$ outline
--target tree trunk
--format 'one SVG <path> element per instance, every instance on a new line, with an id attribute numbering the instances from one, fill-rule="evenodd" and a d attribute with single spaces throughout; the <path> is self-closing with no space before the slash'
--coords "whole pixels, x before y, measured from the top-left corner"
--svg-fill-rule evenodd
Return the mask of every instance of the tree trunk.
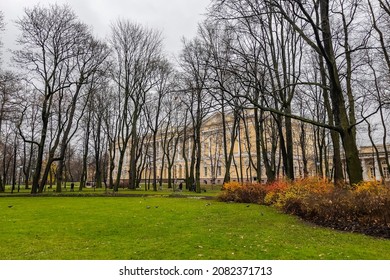
<path id="1" fill-rule="evenodd" d="M 33 179 L 31 193 L 34 194 L 38 193 L 40 191 L 40 187 L 39 185 L 41 176 L 43 160 L 44 149 L 46 140 L 48 126 L 49 114 L 47 111 L 48 102 L 52 103 L 51 102 L 51 95 L 50 97 L 46 97 L 43 103 L 42 110 L 42 125 L 40 141 L 38 145 L 37 157 L 33 175 Z"/>
<path id="2" fill-rule="evenodd" d="M 304 123 L 301 123 L 300 126 L 300 139 L 299 137 L 301 150 L 302 155 L 303 169 L 303 177 L 306 178 L 307 178 L 309 174 L 308 169 L 308 161 L 306 153 L 307 145 L 306 140 L 307 142 L 306 132 L 306 128 Z"/>
<path id="3" fill-rule="evenodd" d="M 264 120 L 265 120 L 263 116 L 264 112 L 260 110 L 260 119 L 259 128 L 260 143 L 262 154 L 263 161 L 266 173 L 268 183 L 274 182 L 276 178 L 275 161 L 275 155 L 271 150 L 271 153 L 270 158 L 268 154 L 267 144 L 264 138 L 265 137 Z M 272 146 L 277 144 L 273 143 L 270 143 Z M 272 135 L 272 138 L 274 138 L 274 135 Z"/>
<path id="4" fill-rule="evenodd" d="M 261 144 L 261 133 L 260 124 L 263 120 L 260 118 L 258 110 L 260 109 L 256 108 L 254 110 L 254 115 L 255 119 L 254 123 L 255 133 L 256 156 L 256 172 L 257 182 L 261 183 L 262 181 L 261 159 L 261 151 L 262 153 Z"/>
<path id="5" fill-rule="evenodd" d="M 138 116 L 138 109 L 135 109 L 133 115 L 132 127 L 131 134 L 130 158 L 129 189 L 136 189 L 137 171 L 137 158 L 138 138 L 137 132 Z"/>
<path id="6" fill-rule="evenodd" d="M 361 163 L 359 157 L 359 153 L 355 137 L 354 123 L 350 123 L 348 116 L 342 91 L 332 43 L 332 37 L 329 20 L 329 0 L 320 0 L 321 25 L 322 29 L 324 49 L 324 54 L 329 75 L 330 85 L 330 96 L 333 109 L 332 113 L 333 113 L 335 125 L 339 128 L 339 132 L 345 153 L 346 166 L 350 184 L 355 184 L 360 182 L 363 180 Z"/>
<path id="7" fill-rule="evenodd" d="M 153 181 L 152 183 L 153 187 L 153 191 L 157 191 L 157 134 L 158 130 L 156 129 L 153 133 L 152 149 L 153 149 L 152 155 L 152 159 L 153 177 Z"/>
<path id="8" fill-rule="evenodd" d="M 287 117 L 285 117 L 285 124 L 286 144 L 286 150 L 287 154 L 286 157 L 287 167 L 286 169 L 287 173 L 287 178 L 293 180 L 295 179 L 294 168 L 294 145 L 292 133 L 292 122 L 291 118 Z M 291 114 L 291 105 L 289 104 L 286 109 L 286 114 Z"/>
<path id="9" fill-rule="evenodd" d="M 226 123 L 224 130 L 225 128 L 224 134 L 230 134 L 231 135 L 230 140 L 230 144 L 229 151 L 225 164 L 225 172 L 223 184 L 224 183 L 230 182 L 231 178 L 230 175 L 230 171 L 234 155 L 234 147 L 236 142 L 237 136 L 238 135 L 237 130 L 239 126 L 239 117 L 236 110 L 234 110 L 234 118 L 232 127 L 232 131 L 229 133 L 226 130 Z"/>
<path id="10" fill-rule="evenodd" d="M 88 167 L 87 162 L 88 158 L 89 140 L 90 131 L 89 133 L 90 127 L 90 113 L 88 113 L 87 127 L 86 128 L 84 139 L 83 155 L 82 160 L 82 170 L 80 183 L 79 187 L 79 191 L 81 191 L 85 188 L 87 180 L 88 172 Z"/>
<path id="11" fill-rule="evenodd" d="M 196 155 L 195 174 L 196 188 L 196 192 L 199 193 L 201 192 L 200 181 L 200 177 L 201 159 L 202 155 L 201 146 L 201 123 L 198 119 L 199 123 L 197 123 L 196 132 Z"/>

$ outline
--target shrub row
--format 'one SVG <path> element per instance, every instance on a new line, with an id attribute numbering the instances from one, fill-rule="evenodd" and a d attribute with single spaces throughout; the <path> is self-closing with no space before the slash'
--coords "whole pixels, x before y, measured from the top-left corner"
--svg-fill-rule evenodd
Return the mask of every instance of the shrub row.
<path id="1" fill-rule="evenodd" d="M 332 183 L 316 178 L 309 178 L 292 182 L 286 181 L 276 181 L 270 184 L 262 184 L 254 183 L 242 185 L 236 182 L 228 183 L 223 186 L 223 191 L 218 198 L 223 201 L 232 201 L 246 203 L 255 203 L 269 205 L 273 205 L 281 209 L 286 213 L 294 214 L 314 223 L 336 229 L 364 233 L 366 234 L 390 238 L 390 189 L 376 182 L 366 182 L 350 187 L 343 186 L 335 187 Z"/>

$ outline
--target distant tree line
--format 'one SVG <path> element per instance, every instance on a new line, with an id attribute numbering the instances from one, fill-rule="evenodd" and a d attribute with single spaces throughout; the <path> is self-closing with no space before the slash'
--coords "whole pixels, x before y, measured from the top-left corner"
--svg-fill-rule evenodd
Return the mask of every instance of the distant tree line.
<path id="1" fill-rule="evenodd" d="M 251 112 L 255 129 L 255 146 L 247 146 L 256 157 L 248 159 L 259 181 L 264 169 L 268 181 L 275 180 L 280 167 L 289 179 L 294 179 L 294 150 L 299 149 L 302 157 L 303 176 L 307 176 L 307 150 L 308 134 L 313 135 L 314 153 L 319 175 L 331 178 L 337 183 L 346 179 L 352 184 L 363 181 L 363 173 L 358 151 L 359 141 L 367 138 L 373 146 L 383 145 L 388 167 L 388 144 L 390 61 L 389 46 L 390 2 L 386 0 L 367 1 L 319 0 L 314 1 L 248 0 L 211 0 L 206 19 L 200 23 L 196 37 L 183 39 L 181 52 L 174 63 L 164 52 L 162 33 L 122 18 L 113 23 L 107 40 L 96 38 L 90 27 L 83 23 L 69 6 L 54 5 L 27 7 L 22 17 L 16 21 L 20 33 L 17 42 L 18 48 L 12 51 L 12 60 L 15 70 L 0 69 L 0 191 L 5 191 L 5 184 L 21 184 L 35 194 L 54 187 L 58 193 L 67 181 L 80 181 L 80 191 L 85 187 L 90 173 L 97 187 L 118 190 L 123 173 L 127 171 L 131 190 L 139 186 L 144 169 L 151 170 L 152 189 L 157 190 L 164 167 L 171 173 L 178 152 L 185 159 L 185 182 L 200 191 L 200 172 L 202 157 L 202 124 L 211 113 L 220 112 L 222 119 L 222 160 L 225 167 L 224 182 L 231 180 L 230 167 L 234 165 L 233 147 L 236 141 L 245 141 L 249 135 L 241 135 L 241 128 L 248 126 L 246 113 Z M 294 121 L 299 122 L 299 143 L 293 139 Z M 4 17 L 0 12 L 0 31 L 5 29 Z M 158 149 L 163 149 L 163 155 L 158 156 Z M 345 159 L 346 173 L 342 168 Z"/>

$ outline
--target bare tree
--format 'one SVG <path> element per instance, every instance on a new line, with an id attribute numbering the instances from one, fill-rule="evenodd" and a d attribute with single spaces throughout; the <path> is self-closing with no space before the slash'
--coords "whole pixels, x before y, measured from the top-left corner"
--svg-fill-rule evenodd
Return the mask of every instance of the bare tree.
<path id="1" fill-rule="evenodd" d="M 198 37 L 190 41 L 183 40 L 184 47 L 180 59 L 181 67 L 185 76 L 186 85 L 185 89 L 190 96 L 189 101 L 187 105 L 191 116 L 192 130 L 193 135 L 192 136 L 193 152 L 192 157 L 196 161 L 191 163 L 190 177 L 186 184 L 191 186 L 195 183 L 197 192 L 201 192 L 200 185 L 200 177 L 201 159 L 202 155 L 201 146 L 202 139 L 201 130 L 204 119 L 208 114 L 212 105 L 211 99 L 208 94 L 206 85 L 208 79 L 209 73 L 210 52 L 207 51 L 203 43 Z M 196 180 L 192 180 L 193 177 Z"/>
<path id="2" fill-rule="evenodd" d="M 207 86 L 210 90 L 210 93 L 215 100 L 215 105 L 220 111 L 222 127 L 222 133 L 225 171 L 224 178 L 224 182 L 229 182 L 231 177 L 230 171 L 233 161 L 233 152 L 238 134 L 238 128 L 240 120 L 241 105 L 240 100 L 234 99 L 233 101 L 229 100 L 229 96 L 233 95 L 241 90 L 240 82 L 231 70 L 230 67 L 234 59 L 234 31 L 228 26 L 206 21 L 199 28 L 199 35 L 205 46 L 205 51 L 209 52 L 210 60 L 209 64 L 210 72 L 208 76 Z"/>
<path id="3" fill-rule="evenodd" d="M 90 143 L 91 133 L 92 128 L 91 126 L 93 109 L 92 106 L 92 102 L 90 102 L 86 108 L 85 112 L 81 120 L 81 127 L 80 125 L 82 136 L 81 134 L 82 148 L 82 169 L 80 178 L 79 191 L 81 191 L 86 187 L 88 174 L 88 159 Z"/>
<path id="4" fill-rule="evenodd" d="M 298 85 L 312 83 L 312 81 L 304 82 L 298 79 L 300 72 L 279 72 L 287 83 L 280 83 L 276 80 L 279 76 L 275 72 L 273 81 L 278 82 L 272 88 L 273 96 L 279 96 L 282 106 L 278 108 L 276 102 L 271 107 L 267 104 L 263 106 L 246 96 L 241 96 L 249 99 L 253 105 L 263 110 L 272 112 L 287 119 L 292 118 L 336 131 L 340 136 L 345 152 L 348 176 L 351 184 L 357 183 L 363 179 L 362 170 L 357 148 L 355 128 L 357 124 L 354 111 L 356 98 L 348 88 L 351 80 L 351 64 L 347 63 L 345 75 L 347 82 L 344 88 L 342 81 L 344 74 L 341 70 L 337 52 L 334 47 L 336 43 L 343 45 L 342 54 L 347 61 L 351 62 L 350 52 L 359 51 L 365 47 L 366 38 L 362 38 L 360 43 L 356 44 L 355 48 L 351 48 L 351 42 L 347 36 L 351 22 L 355 22 L 355 7 L 361 3 L 351 5 L 339 6 L 334 10 L 330 8 L 330 1 L 322 0 L 315 2 L 289 1 L 270 0 L 266 1 L 224 1 L 214 0 L 214 11 L 220 11 L 217 17 L 224 20 L 234 20 L 240 22 L 251 21 L 261 24 L 265 17 L 270 14 L 272 19 L 276 15 L 285 30 L 289 30 L 291 35 L 284 38 L 296 38 L 302 49 L 307 48 L 311 49 L 323 58 L 329 87 L 329 98 L 331 105 L 334 124 L 322 123 L 300 116 L 295 112 L 288 110 L 282 110 L 293 95 L 287 95 L 286 99 L 280 95 L 285 89 L 292 90 Z M 337 33 L 335 21 L 331 21 L 331 14 L 341 13 L 343 20 L 341 24 L 343 32 Z M 295 69 L 295 67 L 287 64 L 283 69 Z M 273 23 L 268 18 L 266 26 L 270 27 Z M 279 42 L 289 42 L 281 37 Z M 336 33 L 341 35 L 337 41 Z M 253 32 L 250 28 L 247 32 Z M 278 37 L 283 33 L 277 33 Z M 287 58 L 284 62 L 289 63 Z M 268 33 L 270 37 L 273 33 Z M 273 63 L 275 67 L 275 58 Z M 346 16 L 348 12 L 350 16 Z"/>
<path id="5" fill-rule="evenodd" d="M 151 89 L 154 87 L 153 76 L 161 58 L 161 34 L 157 31 L 145 28 L 137 24 L 122 20 L 118 20 L 112 27 L 112 31 L 111 44 L 114 51 L 115 59 L 115 68 L 113 72 L 113 78 L 118 86 L 118 95 L 122 95 L 121 114 L 121 119 L 119 125 L 119 134 L 117 138 L 117 143 L 119 150 L 118 170 L 115 190 L 119 189 L 118 188 L 122 170 L 124 156 L 129 144 L 130 154 L 129 188 L 136 188 L 137 169 L 136 162 L 136 149 L 138 140 L 137 129 L 141 113 Z"/>
<path id="6" fill-rule="evenodd" d="M 9 151 L 12 149 L 9 147 L 13 147 L 15 153 L 13 156 L 15 164 L 16 160 L 16 151 L 17 137 L 12 135 L 17 133 L 14 130 L 15 124 L 15 120 L 18 119 L 16 106 L 17 100 L 17 96 L 20 89 L 20 80 L 14 73 L 8 72 L 0 72 L 0 153 L 2 164 L 2 171 L 0 174 L 0 192 L 5 191 L 5 183 L 7 175 L 7 171 L 9 166 L 10 160 L 10 156 Z M 10 130 L 10 128 L 14 128 Z"/>
<path id="7" fill-rule="evenodd" d="M 107 116 L 106 114 L 111 103 L 107 99 L 110 95 L 110 89 L 109 82 L 103 71 L 94 77 L 95 81 L 89 85 L 88 89 L 89 93 L 85 96 L 86 100 L 87 106 L 83 115 L 83 173 L 83 179 L 79 186 L 84 188 L 87 177 L 88 171 L 91 172 L 93 165 L 94 169 L 94 185 L 98 188 L 102 188 L 105 171 L 109 168 L 105 166 L 104 155 L 107 148 L 108 138 L 108 134 L 104 128 Z M 90 165 L 88 168 L 88 162 Z"/>
<path id="8" fill-rule="evenodd" d="M 175 161 L 178 150 L 178 144 L 181 137 L 182 131 L 182 124 L 183 120 L 179 111 L 177 107 L 178 104 L 173 100 L 173 102 L 167 102 L 166 107 L 168 116 L 164 124 L 164 128 L 165 142 L 163 153 L 164 152 L 167 163 L 168 179 L 168 188 L 174 188 L 172 183 L 175 178 L 176 173 L 174 169 Z"/>
<path id="9" fill-rule="evenodd" d="M 375 43 L 376 51 L 368 54 L 367 64 L 369 65 L 372 75 L 374 78 L 374 84 L 375 85 L 366 90 L 372 91 L 373 87 L 375 99 L 373 100 L 379 108 L 379 112 L 380 122 L 382 126 L 383 133 L 382 140 L 385 161 L 387 166 L 390 167 L 389 154 L 390 152 L 387 145 L 388 121 L 385 115 L 385 104 L 390 102 L 387 94 L 386 94 L 390 81 L 389 77 L 390 73 L 390 54 L 388 48 L 388 44 L 390 41 L 386 31 L 390 25 L 390 2 L 386 0 L 378 0 L 379 6 L 375 8 L 369 0 L 368 2 L 373 28 L 377 35 L 377 39 Z M 370 126 L 367 132 L 371 132 Z M 371 135 L 370 137 L 371 142 L 373 142 Z"/>
<path id="10" fill-rule="evenodd" d="M 271 1 L 285 17 L 295 29 L 302 37 L 317 53 L 323 57 L 326 66 L 330 89 L 329 92 L 332 108 L 332 113 L 334 117 L 335 130 L 339 132 L 342 141 L 346 159 L 347 169 L 349 180 L 351 184 L 357 183 L 363 180 L 362 171 L 356 140 L 356 135 L 355 131 L 356 121 L 353 108 L 355 108 L 353 96 L 348 95 L 348 101 L 345 100 L 341 80 L 340 69 L 338 64 L 334 46 L 333 36 L 335 31 L 332 28 L 332 23 L 330 20 L 330 0 L 320 0 L 317 5 L 309 6 L 295 0 L 293 4 L 302 14 L 302 15 L 309 24 L 311 29 L 314 34 L 314 38 L 310 38 L 301 27 L 297 26 L 286 13 L 284 9 L 275 1 Z M 319 27 L 311 15 L 318 17 Z M 348 107 L 351 110 L 348 112 Z M 352 94 L 350 91 L 348 94 Z"/>
<path id="11" fill-rule="evenodd" d="M 107 145 L 109 161 L 107 171 L 108 169 L 108 188 L 115 188 L 114 177 L 114 171 L 116 164 L 117 149 L 116 148 L 118 141 L 119 130 L 119 126 L 121 118 L 121 113 L 115 108 L 120 108 L 121 104 L 121 99 L 117 97 L 116 92 L 113 87 L 109 86 L 107 90 L 104 102 L 104 109 L 100 112 L 103 116 L 103 123 L 104 121 L 103 130 L 107 138 Z"/>
<path id="12" fill-rule="evenodd" d="M 64 128 L 57 159 L 59 161 L 58 165 L 57 180 L 57 192 L 61 192 L 61 188 L 63 169 L 65 164 L 63 159 L 69 143 L 77 131 L 79 126 L 79 123 L 86 107 L 96 82 L 99 78 L 100 72 L 105 71 L 101 67 L 108 55 L 107 47 L 102 43 L 96 40 L 90 34 L 86 34 L 85 38 L 80 38 L 80 44 L 78 47 L 78 53 L 74 61 L 75 72 L 72 78 L 74 79 L 75 87 L 71 89 L 69 102 L 66 111 L 66 125 Z M 91 84 L 90 88 L 87 88 L 83 91 L 85 84 Z M 97 127 L 101 128 L 101 120 L 99 117 Z M 101 177 L 98 175 L 99 187 L 101 187 Z M 79 111 L 77 116 L 76 114 L 77 108 Z M 84 102 L 81 101 L 83 97 Z"/>
<path id="13" fill-rule="evenodd" d="M 38 148 L 32 187 L 32 193 L 42 192 L 44 188 L 50 168 L 51 163 L 57 160 L 62 160 L 69 138 L 75 106 L 71 105 L 65 109 L 60 102 L 68 102 L 72 104 L 77 101 L 80 90 L 89 78 L 91 69 L 96 68 L 95 59 L 96 52 L 91 56 L 91 50 L 99 49 L 98 44 L 91 36 L 88 27 L 84 24 L 79 22 L 73 11 L 67 6 L 52 5 L 46 8 L 39 6 L 29 9 L 25 9 L 25 16 L 18 20 L 17 24 L 22 33 L 17 42 L 23 49 L 14 52 L 14 61 L 29 72 L 31 85 L 40 93 L 41 108 L 40 115 L 40 135 L 38 140 L 28 139 L 21 133 L 26 142 L 35 144 Z M 51 144 L 46 162 L 46 167 L 43 166 L 45 151 L 47 151 L 49 127 L 52 121 L 56 122 L 55 131 L 56 137 L 52 138 Z M 55 158 L 57 148 L 60 143 L 63 138 L 62 149 L 58 158 Z M 61 139 L 60 135 L 65 136 Z"/>
<path id="14" fill-rule="evenodd" d="M 4 30 L 5 26 L 4 20 L 4 16 L 2 11 L 0 11 L 0 32 L 2 32 Z M 1 65 L 1 61 L 2 63 L 1 56 L 1 51 L 3 44 L 1 38 L 0 41 L 0 67 Z"/>
<path id="15" fill-rule="evenodd" d="M 173 67 L 167 60 L 163 59 L 157 66 L 155 77 L 156 81 L 155 86 L 155 91 L 150 94 L 146 105 L 144 109 L 147 122 L 152 134 L 152 160 L 151 160 L 153 172 L 152 180 L 153 190 L 157 192 L 157 137 L 160 130 L 161 125 L 166 118 L 162 111 L 163 104 L 169 92 L 173 90 L 173 85 L 174 71 Z"/>

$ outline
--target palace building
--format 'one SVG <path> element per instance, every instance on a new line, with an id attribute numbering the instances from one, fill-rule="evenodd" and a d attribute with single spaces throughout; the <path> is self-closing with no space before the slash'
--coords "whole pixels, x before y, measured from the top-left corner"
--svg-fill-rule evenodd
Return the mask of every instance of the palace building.
<path id="1" fill-rule="evenodd" d="M 166 182 L 169 177 L 169 171 L 174 182 L 184 180 L 192 158 L 194 145 L 191 125 L 190 127 L 178 129 L 172 129 L 166 134 L 160 132 L 157 141 L 157 179 Z M 203 120 L 201 134 L 201 157 L 200 180 L 202 184 L 223 184 L 226 169 L 226 163 L 224 149 L 222 118 L 221 114 L 217 112 Z M 256 143 L 254 117 L 249 111 L 241 118 L 236 130 L 236 136 L 234 141 L 230 171 L 231 181 L 239 181 L 244 182 L 257 181 L 256 171 L 257 163 Z M 300 130 L 298 122 L 293 121 L 294 173 L 296 178 L 303 177 L 306 169 L 307 176 L 313 176 L 318 175 L 318 166 L 314 144 L 313 134 L 309 129 L 306 133 L 306 139 L 304 144 L 305 154 L 302 153 L 302 147 Z M 283 161 L 279 152 L 280 148 L 277 132 L 272 126 L 270 116 L 264 120 L 264 143 L 270 161 L 274 168 L 277 177 L 283 176 Z M 153 175 L 152 151 L 150 139 L 148 140 L 142 158 L 144 162 L 140 180 L 144 181 L 150 180 Z M 232 115 L 226 115 L 225 119 L 227 131 L 226 137 L 228 153 L 229 153 L 234 120 Z M 122 184 L 129 180 L 129 152 L 126 152 L 121 178 Z M 259 181 L 266 182 L 267 178 L 263 165 L 263 160 L 261 157 L 261 177 Z M 185 140 L 183 129 L 187 129 L 186 134 L 187 136 Z M 113 175 L 116 176 L 116 168 Z"/>
<path id="2" fill-rule="evenodd" d="M 159 133 L 156 144 L 157 150 L 156 164 L 157 168 L 157 179 L 167 183 L 168 178 L 175 183 L 185 180 L 186 175 L 190 168 L 194 148 L 192 127 L 169 129 L 167 133 Z M 200 178 L 201 184 L 222 184 L 225 176 L 226 166 L 222 117 L 220 113 L 215 113 L 205 118 L 202 124 L 201 135 L 201 157 Z M 324 148 L 320 157 L 316 142 L 312 126 L 307 125 L 305 129 L 306 138 L 303 146 L 301 135 L 302 129 L 300 123 L 293 120 L 293 140 L 294 178 L 301 178 L 305 176 L 327 176 L 332 177 L 332 162 L 331 147 Z M 236 135 L 232 151 L 232 159 L 230 169 L 230 175 L 231 181 L 249 182 L 258 180 L 256 171 L 257 163 L 256 143 L 254 117 L 247 111 L 245 117 L 241 118 L 236 130 Z M 390 175 L 386 160 L 384 147 L 379 145 L 378 149 L 379 161 L 374 146 L 362 146 L 359 152 L 362 164 L 364 180 L 381 180 L 381 168 L 384 180 L 390 180 Z M 264 131 L 266 152 L 275 169 L 276 177 L 284 177 L 283 162 L 280 152 L 279 141 L 277 133 L 270 123 L 265 118 Z M 142 156 L 137 159 L 142 162 L 136 165 L 142 167 L 139 173 L 141 182 L 151 180 L 153 176 L 153 169 L 151 139 L 149 138 L 144 145 Z M 232 115 L 227 115 L 225 119 L 227 132 L 226 134 L 227 150 L 229 154 L 234 122 Z M 129 181 L 129 172 L 130 160 L 129 151 L 127 151 L 124 158 L 124 164 L 121 176 L 122 185 Z M 267 181 L 262 155 L 260 154 L 261 177 L 259 181 L 263 182 Z M 113 174 L 115 179 L 117 171 L 115 167 Z M 390 151 L 390 144 L 386 149 Z"/>

